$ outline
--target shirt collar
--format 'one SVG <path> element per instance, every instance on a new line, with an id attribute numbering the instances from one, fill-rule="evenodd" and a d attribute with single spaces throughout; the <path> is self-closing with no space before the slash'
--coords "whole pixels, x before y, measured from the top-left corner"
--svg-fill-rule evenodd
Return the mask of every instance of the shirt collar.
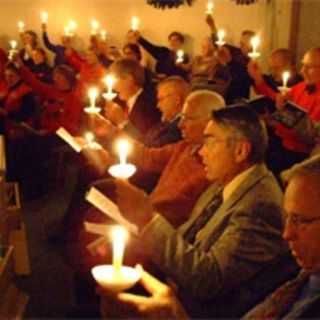
<path id="1" fill-rule="evenodd" d="M 127 100 L 128 112 L 130 115 L 130 111 L 131 113 L 133 107 L 136 102 L 136 101 L 141 93 L 142 93 L 143 89 L 141 87 L 136 93 Z"/>
<path id="2" fill-rule="evenodd" d="M 240 185 L 249 175 L 255 168 L 256 166 L 255 164 L 239 174 L 235 177 L 224 187 L 223 192 L 223 201 L 225 202 L 231 195 Z"/>

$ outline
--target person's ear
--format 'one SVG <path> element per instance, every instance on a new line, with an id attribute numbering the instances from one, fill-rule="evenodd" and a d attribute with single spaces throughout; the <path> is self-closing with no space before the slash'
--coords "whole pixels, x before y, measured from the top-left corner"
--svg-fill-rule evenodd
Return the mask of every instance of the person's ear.
<path id="1" fill-rule="evenodd" d="M 234 150 L 235 161 L 238 163 L 240 163 L 246 161 L 249 157 L 252 150 L 252 146 L 250 142 L 246 141 L 240 141 L 236 143 L 236 146 Z"/>

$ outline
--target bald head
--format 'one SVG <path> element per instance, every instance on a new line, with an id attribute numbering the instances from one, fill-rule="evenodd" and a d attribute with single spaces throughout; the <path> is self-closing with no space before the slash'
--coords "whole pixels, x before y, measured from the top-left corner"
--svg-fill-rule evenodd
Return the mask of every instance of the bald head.
<path id="1" fill-rule="evenodd" d="M 311 85 L 318 84 L 320 83 L 320 47 L 316 47 L 311 49 L 307 51 L 303 58 L 301 72 L 303 76 L 306 83 Z"/>
<path id="2" fill-rule="evenodd" d="M 202 143 L 203 139 L 203 134 L 204 130 L 210 119 L 212 111 L 220 109 L 225 107 L 225 102 L 222 96 L 214 92 L 206 90 L 199 90 L 191 93 L 187 98 L 184 104 L 182 112 L 182 117 L 179 125 L 182 132 L 182 136 L 188 141 L 194 143 Z"/>

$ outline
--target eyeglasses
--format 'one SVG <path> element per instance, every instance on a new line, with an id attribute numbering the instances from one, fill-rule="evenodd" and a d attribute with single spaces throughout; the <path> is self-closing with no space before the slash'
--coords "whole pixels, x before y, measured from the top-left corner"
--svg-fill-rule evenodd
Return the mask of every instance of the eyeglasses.
<path id="1" fill-rule="evenodd" d="M 311 218 L 307 218 L 302 216 L 298 214 L 291 214 L 289 215 L 285 214 L 284 217 L 285 224 L 289 224 L 290 223 L 295 227 L 300 227 L 309 225 L 317 221 L 320 221 L 320 216 Z"/>
<path id="2" fill-rule="evenodd" d="M 185 114 L 181 113 L 180 114 L 179 116 L 181 121 L 192 121 L 201 120 L 205 118 L 203 117 L 191 117 Z"/>

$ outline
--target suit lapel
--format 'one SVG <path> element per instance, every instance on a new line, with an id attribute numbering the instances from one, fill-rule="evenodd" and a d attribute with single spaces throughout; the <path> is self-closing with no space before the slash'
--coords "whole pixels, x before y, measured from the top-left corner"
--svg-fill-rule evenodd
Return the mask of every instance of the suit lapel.
<path id="1" fill-rule="evenodd" d="M 251 189 L 262 179 L 269 173 L 265 165 L 257 165 L 249 175 L 240 185 L 220 207 L 212 217 L 207 224 L 201 231 L 195 243 L 199 246 L 207 248 L 209 238 L 211 244 L 214 234 L 220 235 L 216 233 L 215 230 L 219 229 L 220 224 L 223 222 L 227 215 L 229 215 L 231 211 L 230 209 Z"/>

